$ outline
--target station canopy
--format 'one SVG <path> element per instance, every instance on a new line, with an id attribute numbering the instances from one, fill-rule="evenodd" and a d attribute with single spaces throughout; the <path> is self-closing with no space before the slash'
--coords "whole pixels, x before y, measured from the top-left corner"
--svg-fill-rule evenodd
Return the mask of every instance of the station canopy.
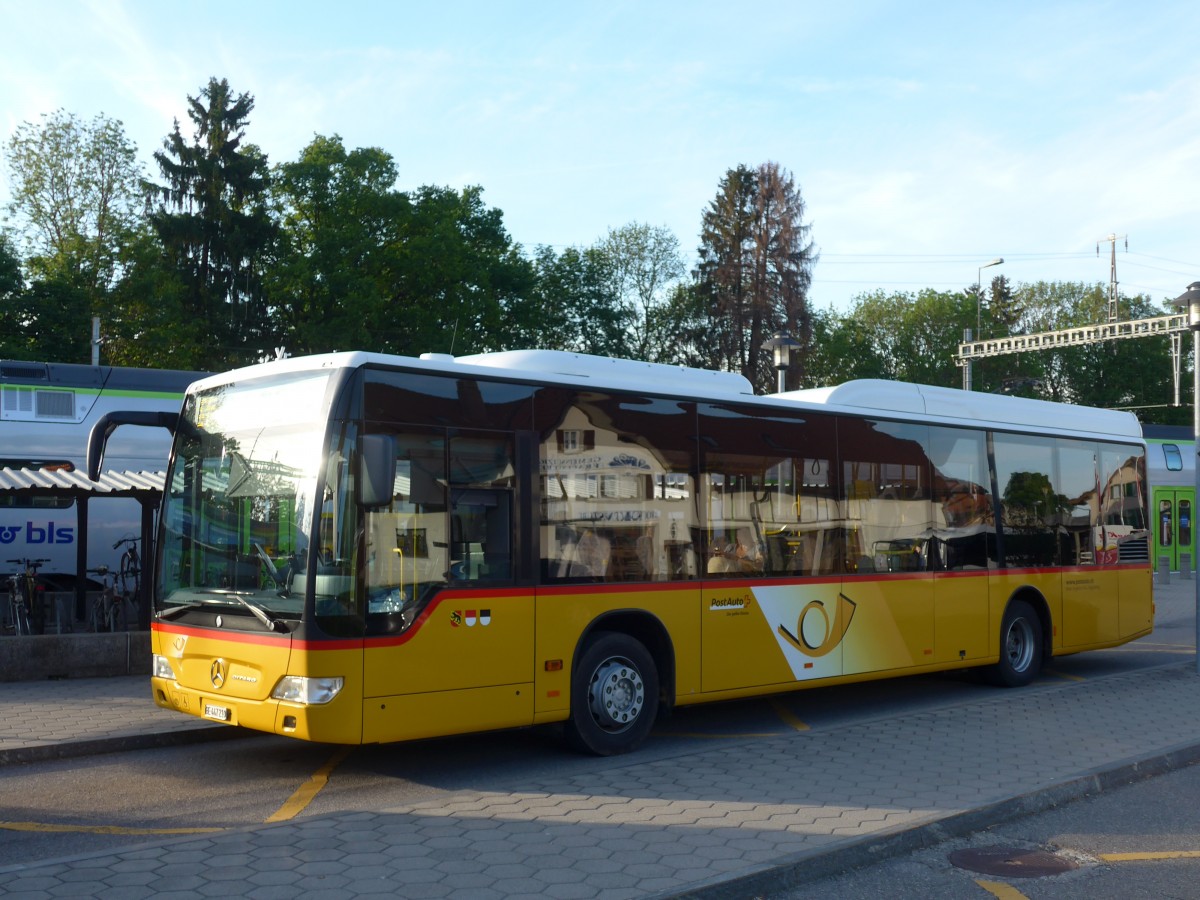
<path id="1" fill-rule="evenodd" d="M 133 497 L 145 502 L 161 497 L 165 484 L 166 472 L 103 472 L 98 481 L 93 482 L 81 471 L 17 468 L 0 468 L 0 494 L 66 497 Z"/>

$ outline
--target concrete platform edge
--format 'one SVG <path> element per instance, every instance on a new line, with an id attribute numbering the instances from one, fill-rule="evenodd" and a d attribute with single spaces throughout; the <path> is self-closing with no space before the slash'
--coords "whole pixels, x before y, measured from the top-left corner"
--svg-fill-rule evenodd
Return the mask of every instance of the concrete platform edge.
<path id="1" fill-rule="evenodd" d="M 69 759 L 102 754 L 182 745 L 251 736 L 254 732 L 241 728 L 216 724 L 179 730 L 56 743 L 51 743 L 11 749 L 0 749 L 0 767 L 15 764 Z"/>

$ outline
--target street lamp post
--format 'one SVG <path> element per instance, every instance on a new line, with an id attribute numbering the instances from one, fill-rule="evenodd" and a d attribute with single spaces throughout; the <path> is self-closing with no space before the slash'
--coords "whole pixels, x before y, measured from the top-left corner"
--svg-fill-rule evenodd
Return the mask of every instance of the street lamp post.
<path id="1" fill-rule="evenodd" d="M 772 353 L 774 367 L 777 373 L 777 392 L 782 393 L 786 390 L 786 373 L 791 363 L 791 351 L 802 346 L 799 342 L 790 337 L 784 331 L 779 330 L 769 339 L 763 342 L 762 348 Z"/>
<path id="2" fill-rule="evenodd" d="M 978 267 L 977 272 L 977 325 L 975 335 L 976 340 L 980 339 L 982 334 L 981 323 L 981 314 L 982 286 L 981 275 L 982 269 L 1000 265 L 1004 262 L 1003 258 L 999 257 Z"/>
<path id="3" fill-rule="evenodd" d="M 1195 469 L 1196 497 L 1200 500 L 1200 456 L 1196 456 L 1200 448 L 1200 282 L 1192 282 L 1184 293 L 1174 300 L 1174 305 L 1183 313 L 1187 313 L 1188 325 L 1193 337 L 1193 431 L 1194 441 L 1193 454 Z M 1196 634 L 1197 642 L 1196 671 L 1200 675 L 1200 576 L 1196 580 Z"/>

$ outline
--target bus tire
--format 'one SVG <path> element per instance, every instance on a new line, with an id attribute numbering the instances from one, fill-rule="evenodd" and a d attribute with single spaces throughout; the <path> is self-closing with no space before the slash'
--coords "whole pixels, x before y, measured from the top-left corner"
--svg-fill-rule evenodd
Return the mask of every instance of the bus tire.
<path id="1" fill-rule="evenodd" d="M 632 751 L 644 741 L 654 724 L 659 702 L 659 678 L 653 658 L 641 643 L 628 635 L 612 632 L 599 632 L 588 641 L 572 674 L 571 695 L 571 714 L 566 727 L 566 742 L 577 751 L 600 756 L 610 756 Z"/>
<path id="2" fill-rule="evenodd" d="M 1030 604 L 1022 600 L 1014 600 L 1007 607 L 1003 620 L 1000 635 L 1000 655 L 998 663 L 985 671 L 990 683 L 1007 687 L 1018 687 L 1027 685 L 1039 674 L 1042 665 L 1043 641 L 1041 621 Z"/>

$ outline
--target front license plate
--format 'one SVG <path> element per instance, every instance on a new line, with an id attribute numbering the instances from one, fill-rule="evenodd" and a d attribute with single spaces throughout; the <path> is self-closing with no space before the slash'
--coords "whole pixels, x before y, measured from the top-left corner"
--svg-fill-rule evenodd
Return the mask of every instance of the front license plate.
<path id="1" fill-rule="evenodd" d="M 204 717 L 224 722 L 228 722 L 231 717 L 231 709 L 211 704 L 204 704 Z"/>

